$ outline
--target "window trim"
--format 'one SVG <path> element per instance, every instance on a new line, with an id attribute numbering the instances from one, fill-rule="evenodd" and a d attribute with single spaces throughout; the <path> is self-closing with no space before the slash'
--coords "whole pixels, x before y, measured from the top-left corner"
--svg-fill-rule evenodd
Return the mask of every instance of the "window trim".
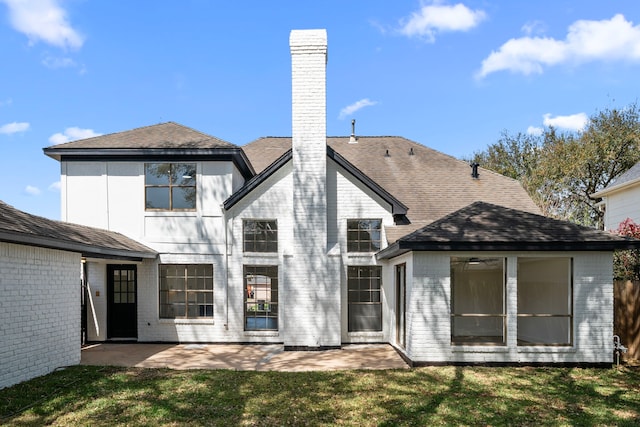
<path id="1" fill-rule="evenodd" d="M 198 165 L 194 162 L 149 162 L 144 164 L 144 173 L 145 181 L 144 185 L 145 211 L 154 212 L 192 212 L 197 210 L 198 201 L 197 200 Z M 193 185 L 179 185 L 171 183 L 171 178 L 174 166 L 175 165 L 186 165 L 193 166 L 196 175 L 192 178 L 194 182 Z M 147 199 L 148 201 L 147 190 L 150 188 L 164 188 L 168 189 L 169 195 L 169 208 L 153 208 L 147 207 Z M 193 188 L 195 197 L 193 208 L 173 208 L 173 188 Z M 147 165 L 169 165 L 169 184 L 147 184 Z"/>
<path id="2" fill-rule="evenodd" d="M 380 251 L 382 248 L 382 218 L 348 218 L 346 221 L 346 247 L 348 253 L 374 253 Z M 361 222 L 378 222 L 378 228 L 368 228 L 372 231 L 377 231 L 379 234 L 379 240 L 375 240 L 371 239 L 367 240 L 358 239 L 354 241 L 349 238 L 350 232 L 358 232 L 358 234 L 362 231 L 359 226 L 354 227 L 350 227 L 350 223 L 357 222 L 358 226 Z M 357 245 L 357 250 L 351 250 L 350 247 L 353 244 Z M 368 250 L 362 250 L 364 245 L 368 246 Z M 373 243 L 378 242 L 378 246 L 376 249 Z"/>
<path id="3" fill-rule="evenodd" d="M 213 264 L 204 263 L 196 264 L 162 263 L 158 265 L 158 318 L 162 321 L 178 321 L 183 322 L 187 321 L 202 320 L 210 321 L 214 319 L 215 311 L 215 285 L 214 281 L 215 273 Z M 184 305 L 184 315 L 171 317 L 162 317 L 162 292 L 185 292 Z M 210 279 L 211 289 L 188 289 L 188 279 L 195 277 L 187 275 L 189 268 L 194 266 L 198 267 L 205 266 L 211 268 L 211 274 Z M 183 283 L 184 289 L 162 289 L 162 268 L 167 266 L 179 267 L 180 266 L 184 267 L 182 279 L 184 279 Z M 207 315 L 191 317 L 188 316 L 189 305 L 190 306 L 188 297 L 190 293 L 204 293 L 211 294 L 211 304 L 205 303 L 200 303 L 196 302 L 190 305 L 204 306 L 206 311 L 206 306 L 211 306 L 211 315 Z M 163 305 L 173 305 L 167 303 Z"/>

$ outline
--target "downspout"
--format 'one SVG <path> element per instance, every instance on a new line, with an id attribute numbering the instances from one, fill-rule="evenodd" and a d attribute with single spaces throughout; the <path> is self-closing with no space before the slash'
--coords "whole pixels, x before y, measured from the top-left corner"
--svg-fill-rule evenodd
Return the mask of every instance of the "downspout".
<path id="1" fill-rule="evenodd" d="M 230 278 L 229 269 L 229 240 L 229 235 L 228 224 L 229 220 L 227 217 L 227 212 L 224 208 L 224 204 L 221 204 L 221 209 L 223 213 L 225 220 L 225 277 L 226 284 L 225 299 L 225 311 L 226 315 L 225 330 L 229 331 L 229 276 Z"/>

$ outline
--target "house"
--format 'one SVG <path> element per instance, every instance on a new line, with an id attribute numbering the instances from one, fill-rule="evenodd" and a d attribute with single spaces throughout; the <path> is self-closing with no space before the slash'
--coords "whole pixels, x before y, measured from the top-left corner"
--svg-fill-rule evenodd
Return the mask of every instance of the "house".
<path id="1" fill-rule="evenodd" d="M 458 160 L 401 137 L 326 136 L 326 86 L 327 40 L 324 29 L 291 32 L 292 80 L 292 138 L 261 138 L 242 148 L 175 123 L 170 122 L 44 148 L 44 153 L 61 163 L 62 217 L 65 221 L 117 231 L 158 252 L 157 258 L 117 262 L 101 259 L 86 259 L 88 282 L 92 303 L 87 333 L 92 341 L 131 339 L 140 342 L 200 342 L 281 343 L 286 350 L 337 348 L 346 343 L 391 343 L 412 364 L 463 363 L 553 363 L 606 364 L 612 362 L 612 250 L 637 246 L 639 242 L 543 217 L 518 182 Z M 130 311 L 123 315 L 118 303 L 127 300 Z"/>
<path id="2" fill-rule="evenodd" d="M 50 372 L 59 367 L 80 363 L 81 319 L 80 301 L 81 297 L 82 260 L 101 259 L 111 263 L 136 262 L 146 258 L 155 259 L 155 251 L 117 233 L 33 216 L 0 202 L 0 335 L 2 344 L 0 348 L 0 389 Z"/>
<path id="3" fill-rule="evenodd" d="M 592 197 L 597 198 L 603 198 L 600 205 L 604 212 L 604 230 L 616 230 L 620 224 L 628 218 L 632 219 L 635 223 L 640 223 L 640 161 L 630 169 L 621 175 L 613 182 L 605 188 L 593 194 Z"/>

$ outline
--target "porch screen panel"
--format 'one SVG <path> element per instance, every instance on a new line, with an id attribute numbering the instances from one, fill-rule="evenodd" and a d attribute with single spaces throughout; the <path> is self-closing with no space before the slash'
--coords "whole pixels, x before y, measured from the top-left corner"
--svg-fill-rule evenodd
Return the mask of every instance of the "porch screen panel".
<path id="1" fill-rule="evenodd" d="M 517 289 L 518 295 L 518 315 L 518 345 L 572 345 L 573 306 L 572 299 L 572 259 L 567 257 L 550 258 L 522 257 L 518 259 Z"/>
<path id="2" fill-rule="evenodd" d="M 505 344 L 505 320 L 506 316 L 505 299 L 505 258 L 470 258 L 452 257 L 451 262 L 451 340 L 453 344 Z"/>

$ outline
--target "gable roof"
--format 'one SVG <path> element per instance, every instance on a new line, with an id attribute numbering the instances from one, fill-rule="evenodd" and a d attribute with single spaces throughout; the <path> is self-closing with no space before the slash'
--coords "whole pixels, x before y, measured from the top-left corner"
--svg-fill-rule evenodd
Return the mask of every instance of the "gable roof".
<path id="1" fill-rule="evenodd" d="M 0 241 L 81 253 L 83 256 L 99 258 L 109 258 L 133 260 L 139 260 L 145 258 L 155 259 L 157 252 L 134 240 L 115 232 L 53 220 L 29 214 L 0 201 Z"/>
<path id="2" fill-rule="evenodd" d="M 168 122 L 129 130 L 70 142 L 47 147 L 42 150 L 46 155 L 59 161 L 88 160 L 139 160 L 143 158 L 165 159 L 170 160 L 178 156 L 183 160 L 191 159 L 232 160 L 246 179 L 252 177 L 255 173 L 245 154 L 238 146 L 174 122 Z"/>
<path id="3" fill-rule="evenodd" d="M 640 240 L 629 238 L 531 213 L 482 202 L 476 202 L 444 217 L 435 222 L 399 239 L 394 243 L 377 254 L 379 259 L 391 258 L 409 251 L 611 251 L 617 249 L 640 249 Z"/>
<path id="4" fill-rule="evenodd" d="M 447 155 L 405 138 L 394 136 L 359 136 L 356 143 L 350 143 L 350 137 L 327 137 L 327 143 L 330 148 L 408 208 L 407 216 L 411 224 L 387 228 L 387 240 L 392 241 L 399 237 L 417 229 L 476 201 L 482 201 L 534 213 L 540 213 L 539 209 L 530 198 L 518 181 L 481 168 L 479 179 L 473 179 L 468 163 Z M 252 142 L 242 147 L 256 170 L 260 172 L 284 153 L 291 148 L 291 137 L 265 137 Z"/>
<path id="5" fill-rule="evenodd" d="M 618 177 L 615 181 L 610 184 L 605 188 L 593 194 L 592 197 L 599 198 L 616 191 L 638 183 L 640 183 L 640 162 L 638 162 L 627 171 Z"/>
<path id="6" fill-rule="evenodd" d="M 372 180 L 327 145 L 327 156 L 334 161 L 371 190 L 379 196 L 386 202 L 391 205 L 393 215 L 403 217 L 407 212 L 407 207 Z M 249 181 L 240 189 L 224 202 L 224 206 L 225 210 L 229 209 L 242 199 L 283 166 L 292 159 L 292 150 L 289 149 L 277 159 Z"/>

